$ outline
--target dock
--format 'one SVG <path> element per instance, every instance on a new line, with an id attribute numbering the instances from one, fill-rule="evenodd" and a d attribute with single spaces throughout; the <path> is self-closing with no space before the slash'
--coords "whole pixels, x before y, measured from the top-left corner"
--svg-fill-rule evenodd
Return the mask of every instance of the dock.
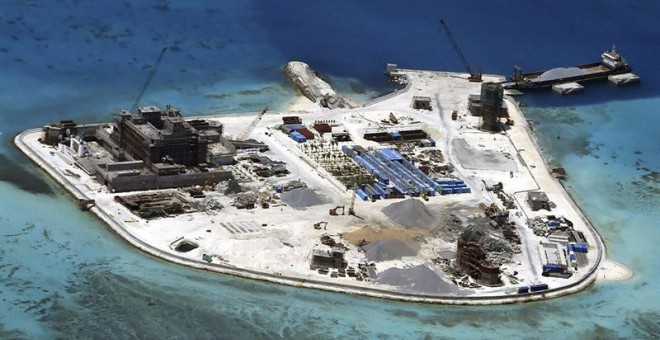
<path id="1" fill-rule="evenodd" d="M 567 83 L 557 84 L 552 86 L 552 90 L 555 92 L 563 95 L 579 93 L 583 91 L 584 90 L 584 86 L 583 86 L 578 83 L 574 82 L 569 82 L 571 83 Z"/>
<path id="2" fill-rule="evenodd" d="M 608 81 L 616 85 L 623 85 L 637 83 L 640 81 L 640 77 L 632 73 L 627 73 L 623 74 L 613 75 L 608 76 Z"/>

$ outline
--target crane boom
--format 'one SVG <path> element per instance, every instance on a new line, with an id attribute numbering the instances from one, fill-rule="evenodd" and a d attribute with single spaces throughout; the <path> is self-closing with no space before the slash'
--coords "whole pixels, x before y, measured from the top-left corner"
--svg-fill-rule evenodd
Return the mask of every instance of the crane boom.
<path id="1" fill-rule="evenodd" d="M 482 76 L 480 71 L 474 72 L 463 53 L 448 26 L 444 20 L 440 19 L 440 22 L 450 42 L 467 72 L 470 74 L 469 81 L 476 82 L 481 82 Z"/>
<path id="2" fill-rule="evenodd" d="M 158 57 L 154 66 L 150 72 L 147 78 L 140 91 L 136 97 L 132 107 L 131 108 L 131 112 L 136 112 L 137 108 L 138 108 L 139 102 L 146 91 L 152 80 L 155 74 L 158 67 L 162 60 L 164 55 L 168 48 L 164 47 L 161 51 Z"/>
<path id="3" fill-rule="evenodd" d="M 236 140 L 238 141 L 242 141 L 249 137 L 250 133 L 251 134 L 258 124 L 268 110 L 268 109 L 267 105 L 262 111 L 251 123 L 238 137 Z"/>

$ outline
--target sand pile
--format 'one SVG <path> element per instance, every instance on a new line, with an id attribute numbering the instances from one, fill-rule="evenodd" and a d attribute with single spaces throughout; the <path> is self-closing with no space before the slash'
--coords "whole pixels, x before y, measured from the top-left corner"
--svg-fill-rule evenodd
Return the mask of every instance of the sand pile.
<path id="1" fill-rule="evenodd" d="M 384 261 L 398 259 L 407 256 L 416 256 L 420 249 L 420 245 L 416 242 L 409 240 L 389 239 L 387 240 L 382 240 L 370 243 L 363 247 L 366 253 L 366 256 L 369 261 Z"/>
<path id="2" fill-rule="evenodd" d="M 377 283 L 397 286 L 409 291 L 424 293 L 440 294 L 457 293 L 459 292 L 458 288 L 451 283 L 445 281 L 432 270 L 423 264 L 415 267 L 402 269 L 398 268 L 391 268 L 379 274 L 376 281 Z"/>
<path id="3" fill-rule="evenodd" d="M 382 209 L 382 212 L 394 222 L 408 228 L 422 227 L 427 228 L 435 227 L 436 222 L 436 218 L 432 215 L 423 202 L 417 199 L 411 198 L 406 200 L 394 203 Z"/>
<path id="4" fill-rule="evenodd" d="M 427 231 L 420 229 L 410 228 L 412 229 L 376 229 L 370 226 L 366 226 L 348 233 L 343 233 L 342 238 L 353 244 L 357 244 L 364 239 L 368 242 L 372 242 L 381 240 L 396 239 L 410 239 L 426 233 Z"/>
<path id="5" fill-rule="evenodd" d="M 307 188 L 299 188 L 281 194 L 281 200 L 286 203 L 290 206 L 294 208 L 304 208 L 318 205 L 328 203 L 328 200 L 311 189 Z"/>

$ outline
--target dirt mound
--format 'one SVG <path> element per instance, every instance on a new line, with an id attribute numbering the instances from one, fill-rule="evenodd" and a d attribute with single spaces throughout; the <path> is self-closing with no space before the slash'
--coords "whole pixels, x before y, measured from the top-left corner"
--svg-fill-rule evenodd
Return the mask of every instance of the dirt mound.
<path id="1" fill-rule="evenodd" d="M 417 236 L 425 234 L 426 231 L 421 229 L 376 229 L 370 226 L 365 226 L 359 229 L 342 235 L 343 239 L 353 244 L 357 244 L 364 240 L 368 242 L 372 242 L 381 240 L 396 239 L 404 240 L 413 238 Z"/>
<path id="2" fill-rule="evenodd" d="M 366 256 L 369 261 L 384 261 L 398 259 L 407 256 L 416 256 L 420 249 L 419 243 L 409 240 L 389 239 L 387 240 L 382 240 L 370 243 L 363 247 L 366 253 Z"/>
<path id="3" fill-rule="evenodd" d="M 282 201 L 286 203 L 293 208 L 300 209 L 313 206 L 324 204 L 330 202 L 326 198 L 318 194 L 311 189 L 307 188 L 299 188 L 281 194 Z"/>
<path id="4" fill-rule="evenodd" d="M 445 281 L 432 270 L 423 264 L 415 267 L 402 269 L 398 268 L 391 268 L 379 274 L 376 280 L 377 283 L 401 287 L 402 289 L 415 292 L 438 294 L 447 294 L 458 293 L 459 289 L 453 284 Z"/>
<path id="5" fill-rule="evenodd" d="M 394 222 L 408 228 L 433 228 L 437 222 L 435 217 L 430 212 L 421 200 L 411 198 L 406 200 L 394 203 L 382 209 L 382 212 Z"/>

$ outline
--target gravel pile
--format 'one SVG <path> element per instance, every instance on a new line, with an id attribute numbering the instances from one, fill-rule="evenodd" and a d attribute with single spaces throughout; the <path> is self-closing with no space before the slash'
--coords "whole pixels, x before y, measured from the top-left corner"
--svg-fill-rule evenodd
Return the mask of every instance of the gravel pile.
<path id="1" fill-rule="evenodd" d="M 290 206 L 294 208 L 304 208 L 318 205 L 328 203 L 328 200 L 314 191 L 308 188 L 299 188 L 281 194 L 281 200 Z"/>
<path id="2" fill-rule="evenodd" d="M 416 256 L 420 249 L 419 243 L 410 240 L 390 239 L 386 240 L 381 240 L 370 243 L 364 246 L 363 249 L 365 250 L 366 256 L 369 261 L 383 261 L 399 259 L 406 256 Z"/>
<path id="3" fill-rule="evenodd" d="M 424 293 L 445 294 L 458 293 L 459 291 L 457 287 L 451 283 L 445 281 L 432 270 L 424 265 L 421 265 L 410 268 L 401 269 L 399 268 L 391 268 L 379 274 L 376 281 L 377 283 L 397 286 L 409 291 Z"/>
<path id="4" fill-rule="evenodd" d="M 436 223 L 436 218 L 432 215 L 423 202 L 417 199 L 411 198 L 406 200 L 394 203 L 382 209 L 382 212 L 394 222 L 408 228 L 415 228 L 420 227 L 427 228 L 434 227 Z"/>
<path id="5" fill-rule="evenodd" d="M 587 73 L 586 71 L 577 67 L 558 67 L 560 68 L 555 68 L 544 72 L 537 78 L 532 81 L 536 82 L 565 78 L 583 75 Z"/>

